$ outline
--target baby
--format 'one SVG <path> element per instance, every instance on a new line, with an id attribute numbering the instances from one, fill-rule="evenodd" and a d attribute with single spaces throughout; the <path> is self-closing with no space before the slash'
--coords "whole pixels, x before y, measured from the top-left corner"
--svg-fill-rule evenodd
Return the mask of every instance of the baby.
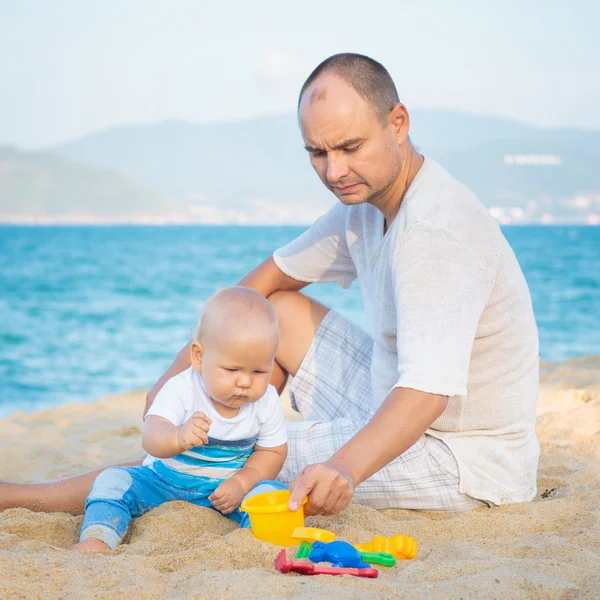
<path id="1" fill-rule="evenodd" d="M 242 499 L 251 492 L 286 488 L 274 480 L 287 457 L 287 440 L 282 406 L 276 390 L 269 383 L 279 339 L 277 320 L 272 307 L 260 294 L 247 288 L 231 287 L 216 293 L 205 304 L 191 348 L 191 367 L 168 381 L 156 397 L 145 418 L 142 443 L 149 455 L 141 466 L 108 468 L 97 477 L 86 503 L 86 511 L 79 543 L 71 548 L 78 550 L 112 550 L 121 543 L 131 521 L 164 502 L 181 500 L 216 509 L 247 528 L 248 516 L 238 510 Z"/>

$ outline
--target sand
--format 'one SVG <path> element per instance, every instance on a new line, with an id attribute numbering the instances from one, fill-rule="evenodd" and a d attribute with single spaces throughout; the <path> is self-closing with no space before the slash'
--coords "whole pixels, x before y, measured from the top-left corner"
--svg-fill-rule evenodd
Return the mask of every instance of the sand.
<path id="1" fill-rule="evenodd" d="M 0 514 L 0 598 L 276 598 L 298 597 L 375 598 L 565 598 L 600 598 L 600 355 L 556 363 L 542 363 L 537 427 L 542 449 L 538 480 L 538 495 L 535 502 L 474 511 L 464 515 L 432 514 L 400 510 L 375 511 L 355 504 L 336 517 L 307 519 L 307 524 L 331 529 L 342 539 L 361 542 L 375 535 L 407 534 L 419 540 L 418 558 L 381 570 L 378 580 L 320 576 L 314 578 L 276 572 L 272 567 L 278 548 L 262 542 L 212 510 L 178 502 L 161 506 L 134 522 L 125 544 L 112 552 L 85 555 L 59 552 L 52 547 L 76 542 L 82 518 L 64 514 L 43 514 L 15 508 Z M 144 391 L 103 398 L 91 404 L 70 405 L 33 414 L 17 413 L 0 421 L 0 479 L 25 482 L 50 479 L 140 455 L 140 421 Z"/>

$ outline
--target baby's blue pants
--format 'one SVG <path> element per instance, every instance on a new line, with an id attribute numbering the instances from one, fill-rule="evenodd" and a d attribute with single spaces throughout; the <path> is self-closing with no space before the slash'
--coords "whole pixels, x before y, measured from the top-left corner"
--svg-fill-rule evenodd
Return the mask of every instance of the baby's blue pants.
<path id="1" fill-rule="evenodd" d="M 92 538 L 104 541 L 112 550 L 119 545 L 126 533 L 131 520 L 166 502 L 173 501 L 186 501 L 199 506 L 214 508 L 208 498 L 221 481 L 216 479 L 214 488 L 209 490 L 203 485 L 201 491 L 174 486 L 163 479 L 150 468 L 145 466 L 112 467 L 105 470 L 96 478 L 86 502 L 86 512 L 81 532 L 80 541 Z M 276 481 L 261 481 L 244 498 L 268 491 L 287 489 L 284 485 Z M 239 508 L 226 516 L 239 523 L 242 528 L 250 527 L 248 514 L 240 512 Z"/>

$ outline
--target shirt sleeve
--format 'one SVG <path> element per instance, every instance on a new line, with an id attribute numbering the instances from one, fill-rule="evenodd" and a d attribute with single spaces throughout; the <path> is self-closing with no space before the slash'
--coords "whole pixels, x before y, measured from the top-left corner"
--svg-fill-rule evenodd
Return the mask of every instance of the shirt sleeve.
<path id="1" fill-rule="evenodd" d="M 348 207 L 337 201 L 334 206 L 324 215 L 319 218 L 307 231 L 285 246 L 275 251 L 273 258 L 278 267 L 287 275 L 299 281 L 308 282 L 334 282 L 343 288 L 348 288 L 357 275 L 355 267 L 347 244 L 346 227 Z"/>
<path id="2" fill-rule="evenodd" d="M 264 402 L 264 406 L 261 406 L 260 421 L 260 429 L 256 444 L 262 447 L 274 447 L 282 445 L 287 442 L 287 431 L 285 425 L 283 407 L 280 398 L 273 386 L 269 386 L 267 392 L 260 402 Z"/>
<path id="3" fill-rule="evenodd" d="M 492 290 L 495 275 L 466 245 L 445 230 L 416 225 L 408 235 L 393 263 L 395 305 L 397 316 L 398 379 L 394 387 L 404 387 L 447 396 L 466 395 L 470 358 L 478 325 Z"/>
<path id="4" fill-rule="evenodd" d="M 145 418 L 149 416 L 158 416 L 166 419 L 176 426 L 182 425 L 185 421 L 186 415 L 191 407 L 191 394 L 184 384 L 181 376 L 175 376 L 167 381 L 156 396 Z"/>

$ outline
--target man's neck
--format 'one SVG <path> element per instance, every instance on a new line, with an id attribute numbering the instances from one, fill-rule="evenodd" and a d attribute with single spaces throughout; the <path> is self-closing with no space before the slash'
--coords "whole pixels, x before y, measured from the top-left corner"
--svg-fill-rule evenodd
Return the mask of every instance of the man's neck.
<path id="1" fill-rule="evenodd" d="M 424 157 L 416 151 L 410 142 L 406 145 L 405 156 L 401 169 L 392 186 L 386 192 L 374 205 L 381 211 L 384 216 L 384 234 L 398 213 L 402 202 L 411 184 L 422 165 L 424 161 Z"/>

